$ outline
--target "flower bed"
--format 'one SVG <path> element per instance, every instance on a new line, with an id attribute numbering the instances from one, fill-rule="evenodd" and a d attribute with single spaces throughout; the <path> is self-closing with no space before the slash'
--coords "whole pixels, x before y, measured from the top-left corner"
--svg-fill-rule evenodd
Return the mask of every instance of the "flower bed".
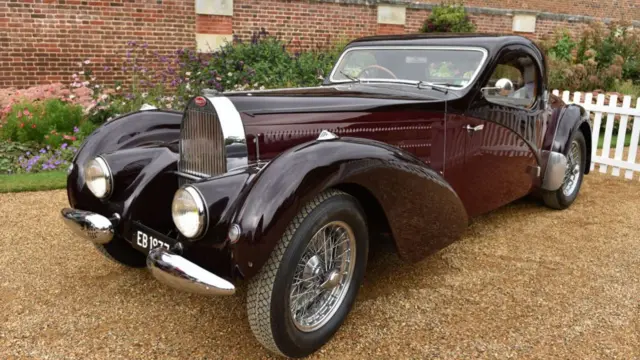
<path id="1" fill-rule="evenodd" d="M 0 88 L 0 173 L 29 173 L 60 170 L 67 166 L 82 140 L 103 123 L 123 114 L 138 110 L 146 103 L 159 108 L 182 109 L 188 100 L 206 88 L 212 88 L 220 91 L 290 87 L 316 86 L 320 84 L 333 65 L 342 48 L 337 45 L 328 50 L 315 50 L 303 52 L 292 51 L 291 45 L 271 36 L 264 29 L 255 33 L 250 42 L 235 41 L 213 54 L 202 54 L 186 49 L 179 49 L 170 56 L 163 56 L 149 50 L 146 43 L 128 41 L 123 62 L 118 68 L 129 81 L 125 83 L 108 84 L 102 83 L 95 77 L 91 58 L 78 63 L 78 71 L 72 75 L 69 84 L 54 84 L 37 86 L 23 90 Z M 105 66 L 105 71 L 113 70 Z"/>

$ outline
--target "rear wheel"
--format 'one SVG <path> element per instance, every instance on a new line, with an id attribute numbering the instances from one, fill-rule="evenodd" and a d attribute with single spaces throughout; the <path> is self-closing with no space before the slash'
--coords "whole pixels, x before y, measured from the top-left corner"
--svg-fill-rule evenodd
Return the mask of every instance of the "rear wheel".
<path id="1" fill-rule="evenodd" d="M 146 258 L 143 254 L 136 250 L 125 240 L 119 236 L 115 236 L 109 243 L 102 245 L 94 245 L 105 257 L 121 265 L 136 268 L 141 268 L 146 266 Z"/>
<path id="2" fill-rule="evenodd" d="M 574 202 L 578 195 L 582 184 L 586 163 L 587 154 L 586 153 L 586 142 L 584 136 L 581 131 L 578 131 L 572 140 L 567 156 L 567 168 L 562 186 L 557 191 L 545 191 L 543 194 L 544 203 L 548 206 L 555 209 L 566 209 Z"/>
<path id="3" fill-rule="evenodd" d="M 334 190 L 330 190 L 319 195 L 307 204 L 303 208 L 290 224 L 265 265 L 249 284 L 247 302 L 249 323 L 256 338 L 271 351 L 290 357 L 302 357 L 310 354 L 322 347 L 334 334 L 342 324 L 350 310 L 364 276 L 368 250 L 368 234 L 363 212 L 355 198 L 345 193 Z"/>

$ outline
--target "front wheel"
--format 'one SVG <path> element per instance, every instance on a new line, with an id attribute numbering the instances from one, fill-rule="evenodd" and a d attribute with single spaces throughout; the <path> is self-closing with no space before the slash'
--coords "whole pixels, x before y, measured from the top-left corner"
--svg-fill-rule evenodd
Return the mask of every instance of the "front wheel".
<path id="1" fill-rule="evenodd" d="M 582 132 L 578 131 L 574 136 L 571 142 L 567 157 L 567 168 L 562 186 L 557 191 L 545 191 L 543 194 L 544 203 L 548 206 L 555 209 L 566 209 L 574 202 L 578 195 L 582 184 L 585 170 L 587 154 L 586 142 Z"/>
<path id="2" fill-rule="evenodd" d="M 320 194 L 304 206 L 288 227 L 266 263 L 249 284 L 247 299 L 248 318 L 252 330 L 257 339 L 271 351 L 290 357 L 302 357 L 310 354 L 322 347 L 334 334 L 342 324 L 351 308 L 365 273 L 368 250 L 368 232 L 362 209 L 356 199 L 345 193 L 335 190 L 330 190 Z"/>

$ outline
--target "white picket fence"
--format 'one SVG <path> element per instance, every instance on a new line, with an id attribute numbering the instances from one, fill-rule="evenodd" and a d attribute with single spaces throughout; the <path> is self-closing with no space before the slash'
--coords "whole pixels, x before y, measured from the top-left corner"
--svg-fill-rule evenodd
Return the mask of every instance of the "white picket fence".
<path id="1" fill-rule="evenodd" d="M 635 109 L 631 105 L 631 96 L 624 96 L 622 107 L 618 107 L 618 95 L 610 95 L 608 104 L 605 104 L 605 94 L 599 94 L 594 105 L 592 93 L 588 93 L 583 97 L 580 92 L 574 92 L 572 99 L 570 91 L 563 91 L 561 97 L 565 103 L 574 103 L 583 106 L 589 115 L 593 114 L 593 138 L 591 170 L 594 170 L 598 163 L 600 173 L 609 173 L 609 166 L 612 166 L 611 175 L 620 176 L 621 169 L 626 170 L 625 175 L 626 179 L 633 179 L 634 171 L 640 173 L 640 165 L 638 157 L 638 145 L 640 138 L 640 98 L 637 99 Z M 631 118 L 633 116 L 633 126 L 631 132 L 630 144 L 625 158 L 625 141 Z M 601 136 L 601 126 L 605 117 L 606 124 L 602 149 L 598 149 L 598 143 Z M 614 122 L 619 122 L 616 144 L 612 144 Z M 553 90 L 553 95 L 560 96 L 559 90 Z M 616 146 L 612 159 L 611 154 L 612 145 Z"/>

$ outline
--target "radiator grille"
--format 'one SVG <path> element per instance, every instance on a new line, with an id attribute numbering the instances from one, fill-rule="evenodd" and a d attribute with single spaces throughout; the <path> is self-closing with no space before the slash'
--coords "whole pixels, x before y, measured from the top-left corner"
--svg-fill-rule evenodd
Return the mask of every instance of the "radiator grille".
<path id="1" fill-rule="evenodd" d="M 209 177 L 218 175 L 226 172 L 226 159 L 224 137 L 219 120 L 215 112 L 192 109 L 187 110 L 182 123 L 180 138 L 180 160 L 177 168 L 181 172 L 200 177 Z"/>

